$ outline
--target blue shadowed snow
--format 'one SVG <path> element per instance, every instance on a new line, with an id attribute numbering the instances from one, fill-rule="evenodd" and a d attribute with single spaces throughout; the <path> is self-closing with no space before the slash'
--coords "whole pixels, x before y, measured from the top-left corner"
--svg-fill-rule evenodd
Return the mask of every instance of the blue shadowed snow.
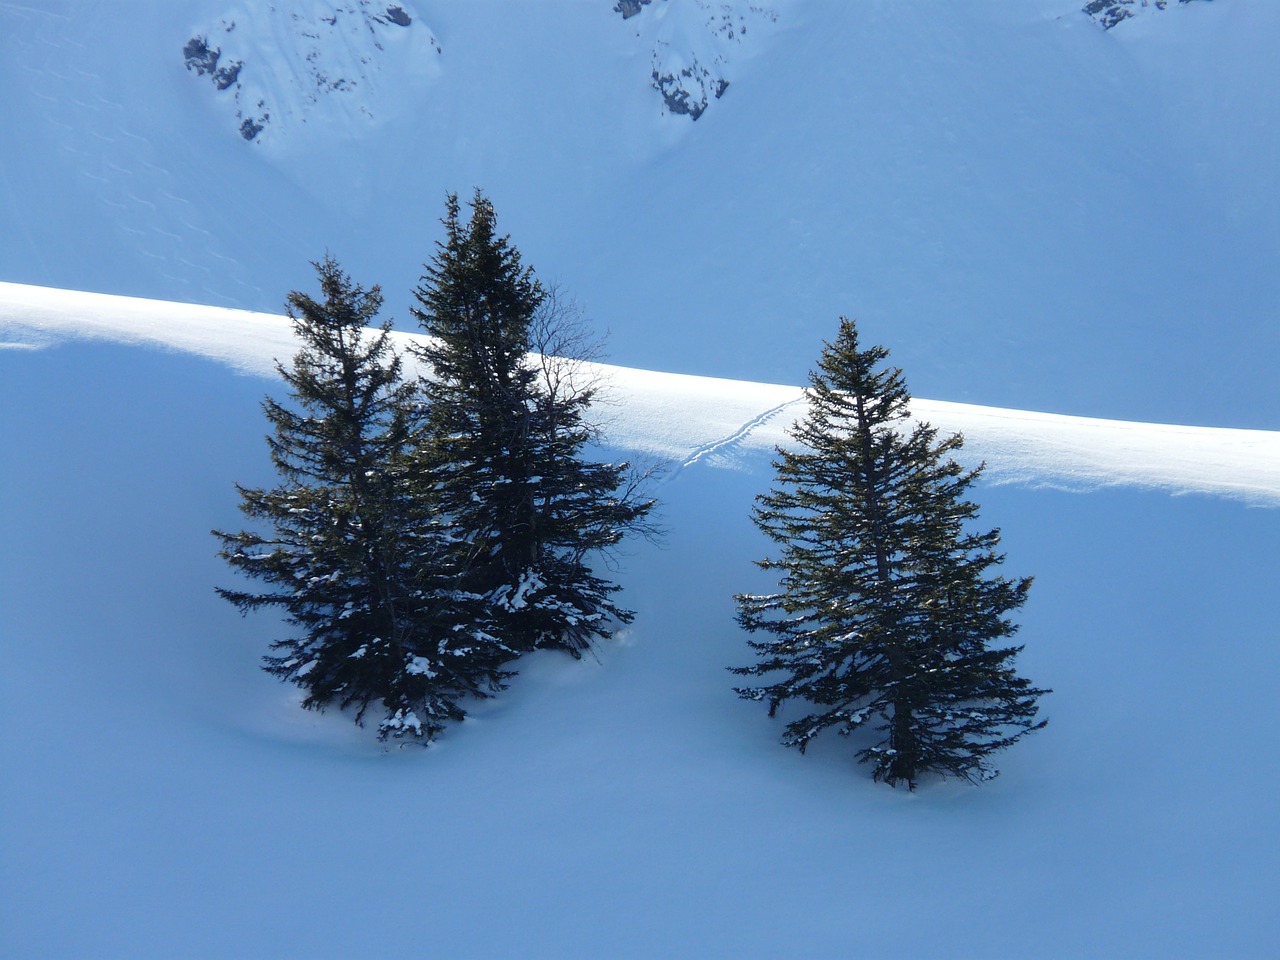
<path id="1" fill-rule="evenodd" d="M 759 585 L 749 562 L 766 548 L 745 515 L 763 476 L 694 465 L 662 488 L 667 547 L 636 546 L 620 573 L 639 621 L 593 663 L 546 656 L 529 661 L 510 693 L 428 749 L 383 750 L 342 716 L 305 714 L 253 663 L 271 633 L 269 618 L 241 619 L 211 592 L 225 577 L 206 529 L 235 521 L 229 482 L 265 479 L 256 398 L 264 384 L 197 360 L 133 348 L 72 346 L 6 361 L 5 408 L 23 400 L 32 416 L 5 424 L 6 503 L 15 504 L 5 556 L 4 788 L 6 886 L 3 926 L 12 956 L 337 955 L 430 948 L 444 955 L 775 955 L 780 951 L 837 952 L 852 939 L 872 955 L 1264 955 L 1274 943 L 1268 890 L 1278 851 L 1269 823 L 1280 736 L 1268 718 L 1278 659 L 1269 631 L 1278 614 L 1269 564 L 1280 514 L 1206 498 L 1112 491 L 1085 495 L 985 487 L 983 520 L 1003 526 L 1010 572 L 1038 577 L 1024 617 L 1022 670 L 1057 691 L 1044 703 L 1052 725 L 1002 758 L 1003 777 L 984 788 L 929 782 L 914 796 L 872 784 L 835 740 L 801 757 L 776 745 L 778 724 L 732 694 L 724 667 L 750 657 L 732 618 L 731 593 Z"/>
<path id="2" fill-rule="evenodd" d="M 267 615 L 243 619 L 213 591 L 231 580 L 208 529 L 241 525 L 233 485 L 271 482 L 259 399 L 278 384 L 152 346 L 73 342 L 43 349 L 0 349 L 0 771 L 0 954 L 17 958 L 433 955 L 442 957 L 975 956 L 1273 957 L 1280 949 L 1272 902 L 1280 854 L 1274 823 L 1280 732 L 1275 720 L 1280 512 L 1204 496 L 1112 488 L 1079 493 L 983 484 L 982 523 L 1003 528 L 1009 574 L 1037 577 L 1022 618 L 1020 670 L 1043 687 L 1049 727 L 997 760 L 1004 775 L 984 788 L 927 781 L 915 795 L 873 784 L 837 738 L 800 756 L 777 745 L 780 724 L 734 695 L 726 667 L 751 658 L 730 597 L 766 584 L 750 563 L 769 549 L 747 516 L 770 477 L 759 449 L 722 467 L 712 451 L 659 487 L 667 545 L 634 544 L 616 574 L 638 619 L 593 661 L 530 657 L 510 691 L 428 749 L 384 749 L 343 715 L 313 715 L 256 665 L 278 626 Z M 438 237 L 443 194 L 484 186 L 529 264 L 567 286 L 612 335 L 612 360 L 629 366 L 798 385 L 843 311 L 890 348 L 917 396 L 1111 418 L 1277 430 L 1280 102 L 1273 79 L 1280 6 L 1269 0 L 1181 4 L 1102 32 L 1072 1 L 848 3 L 760 0 L 779 17 L 731 51 L 729 88 L 698 121 L 668 116 L 648 82 L 656 43 L 705 29 L 700 0 L 665 0 L 624 21 L 607 2 L 403 3 L 442 45 L 412 111 L 327 142 L 321 122 L 267 150 L 241 141 L 211 85 L 182 67 L 185 40 L 241 8 L 226 0 L 148 5 L 145 15 L 113 4 L 0 3 L 0 199 L 0 280 L 278 312 L 288 289 L 312 285 L 309 261 L 331 251 L 361 283 L 383 283 L 388 315 L 406 320 L 410 289 Z M 750 425 L 728 418 L 723 450 Z"/>

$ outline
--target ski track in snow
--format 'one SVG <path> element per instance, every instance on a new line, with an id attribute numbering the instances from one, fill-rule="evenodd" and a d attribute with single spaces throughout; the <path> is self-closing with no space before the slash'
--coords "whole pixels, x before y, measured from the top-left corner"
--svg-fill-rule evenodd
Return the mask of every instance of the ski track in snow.
<path id="1" fill-rule="evenodd" d="M 1253 505 L 1280 507 L 1280 432 L 1104 420 L 916 398 L 911 406 L 915 416 L 933 423 L 943 434 L 962 432 L 967 440 L 961 458 L 970 465 L 986 462 L 988 481 L 1080 491 L 1121 485 L 1227 497 Z M 673 464 L 667 483 L 697 464 L 757 471 L 775 446 L 791 443 L 788 429 L 804 408 L 800 387 L 655 372 L 601 364 L 597 372 L 610 386 L 610 402 L 619 411 L 608 436 L 609 447 L 655 456 Z M 0 282 L 0 345 L 21 351 L 69 340 L 102 340 L 145 346 L 163 346 L 218 360 L 245 374 L 274 378 L 276 359 L 288 360 L 297 350 L 291 326 L 286 317 L 232 309 L 80 292 Z M 392 334 L 401 353 L 420 335 L 396 332 Z"/>
<path id="2" fill-rule="evenodd" d="M 802 392 L 797 397 L 775 406 L 752 418 L 732 433 L 728 435 L 701 445 L 675 466 L 663 477 L 664 483 L 673 480 L 684 470 L 709 457 L 731 454 L 761 427 L 773 420 L 789 408 L 804 403 L 804 396 Z"/>

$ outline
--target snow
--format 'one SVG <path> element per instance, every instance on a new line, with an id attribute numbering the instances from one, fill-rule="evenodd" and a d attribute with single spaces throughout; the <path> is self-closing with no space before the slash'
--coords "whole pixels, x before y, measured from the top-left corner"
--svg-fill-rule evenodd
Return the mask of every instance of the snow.
<path id="1" fill-rule="evenodd" d="M 915 399 L 912 412 L 947 433 L 960 432 L 966 437 L 965 457 L 973 463 L 984 462 L 993 481 L 1081 489 L 1120 485 L 1226 496 L 1261 505 L 1280 505 L 1280 432 L 1128 422 Z M 672 476 L 697 463 L 741 469 L 767 460 L 775 446 L 788 443 L 787 429 L 804 411 L 801 387 L 755 383 L 591 364 L 604 385 L 609 445 L 666 462 Z M 296 349 L 288 318 L 226 309 L 57 290 L 0 282 L 0 336 L 51 346 L 61 341 L 86 338 L 167 347 L 219 360 L 240 372 L 273 376 L 277 359 L 288 359 Z M 418 335 L 397 332 L 393 340 L 403 355 Z"/>
<path id="2" fill-rule="evenodd" d="M 390 22 L 383 16 L 389 5 L 363 0 L 333 3 L 320 0 L 296 1 L 288 5 L 230 4 L 215 18 L 191 32 L 220 53 L 218 65 L 240 64 L 235 82 L 218 91 L 211 82 L 204 91 L 205 97 L 230 115 L 228 128 L 239 133 L 243 123 L 257 124 L 258 132 L 248 139 L 283 160 L 309 149 L 323 149 L 334 139 L 358 139 L 371 127 L 407 110 L 421 109 L 430 91 L 430 83 L 439 73 L 440 48 L 429 28 L 411 12 L 407 27 Z"/>
<path id="3" fill-rule="evenodd" d="M 430 677 L 436 676 L 431 666 L 430 661 L 422 657 L 415 656 L 409 662 L 406 668 L 406 672 L 412 675 L 422 675 Z"/>
<path id="4" fill-rule="evenodd" d="M 241 141 L 211 84 L 182 66 L 185 40 L 250 5 L 224 0 L 149 5 L 145 16 L 117 4 L 0 2 L 0 122 L 16 134 L 0 144 L 0 651 L 0 955 L 18 958 L 180 956 L 978 956 L 1275 957 L 1274 891 L 1280 879 L 1277 599 L 1280 243 L 1280 97 L 1273 81 L 1280 3 L 1242 0 L 1177 5 L 1103 31 L 1071 0 L 768 3 L 779 19 L 743 45 L 700 37 L 706 2 L 659 0 L 625 21 L 607 0 L 405 4 L 439 44 L 415 77 L 405 49 L 378 61 L 368 124 L 331 97 L 260 145 Z M 260 400 L 295 347 L 278 307 L 288 289 L 312 289 L 310 261 L 330 250 L 361 283 L 380 283 L 398 320 L 439 230 L 444 192 L 484 186 L 528 263 L 565 285 L 611 335 L 610 440 L 627 459 L 660 461 L 662 544 L 629 543 L 610 572 L 637 618 L 594 658 L 529 657 L 510 687 L 424 750 L 384 746 L 344 715 L 310 713 L 257 664 L 286 624 L 238 613 L 212 590 L 235 583 L 207 531 L 241 526 L 233 484 L 271 484 Z M 1036 577 L 1018 636 L 1021 672 L 1045 688 L 1048 728 L 995 760 L 1002 776 L 980 787 L 927 780 L 913 796 L 872 783 L 839 736 L 799 754 L 777 745 L 782 723 L 734 695 L 727 667 L 751 660 L 731 596 L 774 587 L 752 563 L 771 549 L 748 519 L 813 361 L 843 311 L 904 368 L 918 415 L 967 437 L 964 457 L 989 463 L 977 492 L 983 524 L 1001 527 L 1008 575 Z M 668 114 L 650 79 L 659 38 L 724 60 L 730 87 L 696 122 Z M 245 48 L 274 54 L 265 33 L 245 34 Z"/>
<path id="5" fill-rule="evenodd" d="M 531 570 L 522 575 L 521 579 L 509 595 L 504 596 L 498 595 L 498 602 L 507 609 L 514 610 L 524 609 L 528 604 L 528 595 L 544 587 L 542 580 Z"/>

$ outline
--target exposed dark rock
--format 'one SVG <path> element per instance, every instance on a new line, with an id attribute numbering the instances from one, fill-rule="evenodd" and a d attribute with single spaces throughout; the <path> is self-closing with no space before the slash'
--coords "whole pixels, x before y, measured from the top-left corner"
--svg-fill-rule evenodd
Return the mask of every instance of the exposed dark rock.
<path id="1" fill-rule="evenodd" d="M 190 39 L 183 48 L 183 52 L 187 69 L 195 71 L 198 75 L 215 74 L 220 54 L 220 48 L 210 48 L 206 36 L 195 36 Z"/>
<path id="2" fill-rule="evenodd" d="M 652 2 L 652 0 L 617 0 L 614 7 L 614 11 L 618 12 L 622 15 L 623 19 L 627 19 L 639 13 L 644 6 Z"/>
<path id="3" fill-rule="evenodd" d="M 182 49 L 187 67 L 200 76 L 207 76 L 231 108 L 236 128 L 243 140 L 261 143 L 278 135 L 280 125 L 307 124 L 307 114 L 318 107 L 324 94 L 345 95 L 367 83 L 385 52 L 381 39 L 409 27 L 429 40 L 438 55 L 441 47 L 421 22 L 415 22 L 404 6 L 384 0 L 326 0 L 307 13 L 298 13 L 287 4 L 266 4 L 270 19 L 262 24 L 278 36 L 241 36 L 243 30 L 224 40 L 236 27 L 235 21 L 223 18 L 218 29 L 206 29 L 192 36 Z M 259 63 L 264 48 L 282 55 L 282 62 Z M 353 103 L 362 116 L 375 119 L 368 103 Z M 223 40 L 218 46 L 211 45 L 211 36 Z"/>
<path id="4" fill-rule="evenodd" d="M 776 0 L 687 0 L 665 7 L 655 6 L 650 19 L 652 31 L 635 30 L 636 37 L 650 36 L 654 45 L 651 67 L 651 85 L 662 97 L 666 112 L 696 120 L 707 110 L 713 101 L 722 97 L 730 84 L 731 66 L 747 38 L 748 26 L 752 26 L 752 41 L 756 38 L 755 25 L 777 23 L 778 15 L 773 7 Z M 613 9 L 625 19 L 638 14 L 657 0 L 615 0 Z M 663 13 L 668 17 L 660 22 Z"/>
<path id="5" fill-rule="evenodd" d="M 672 114 L 687 115 L 695 121 L 702 115 L 709 103 L 708 92 L 716 99 L 720 98 L 730 85 L 724 78 L 716 77 L 696 62 L 694 66 L 681 69 L 678 73 L 661 75 L 655 68 L 652 74 L 652 84 L 662 95 L 668 109 Z"/>
<path id="6" fill-rule="evenodd" d="M 225 90 L 236 83 L 243 65 L 243 61 L 230 61 L 219 66 L 221 52 L 220 48 L 211 48 L 208 44 L 207 37 L 197 36 L 190 39 L 183 49 L 186 67 L 201 76 L 208 75 L 218 90 Z"/>
<path id="7" fill-rule="evenodd" d="M 399 6 L 392 5 L 387 8 L 385 16 L 386 22 L 392 23 L 403 27 L 407 27 L 413 22 L 408 14 Z"/>
<path id="8" fill-rule="evenodd" d="M 243 65 L 243 61 L 231 61 L 215 71 L 212 76 L 213 82 L 218 90 L 225 90 L 236 83 Z"/>
<path id="9" fill-rule="evenodd" d="M 270 119 L 270 115 L 265 101 L 260 99 L 252 113 L 247 116 L 243 110 L 237 110 L 236 116 L 240 121 L 239 130 L 242 137 L 248 141 L 254 140 L 265 128 Z"/>
<path id="10" fill-rule="evenodd" d="M 1158 10 L 1164 10 L 1175 0 L 1089 0 L 1081 10 L 1094 19 L 1105 29 L 1110 29 L 1135 15 L 1135 10 L 1149 7 Z M 1176 0 L 1182 5 L 1196 0 Z"/>

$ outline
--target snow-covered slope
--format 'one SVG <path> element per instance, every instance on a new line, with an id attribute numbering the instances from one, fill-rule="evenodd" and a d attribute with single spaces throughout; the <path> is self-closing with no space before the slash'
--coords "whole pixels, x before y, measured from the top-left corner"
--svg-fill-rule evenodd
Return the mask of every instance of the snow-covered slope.
<path id="1" fill-rule="evenodd" d="M 226 110 L 233 115 L 233 126 L 245 140 L 273 145 L 278 151 L 294 156 L 307 147 L 322 148 L 333 140 L 360 139 L 371 125 L 419 108 L 432 79 L 438 72 L 439 45 L 429 28 L 399 5 L 360 0 L 295 2 L 287 4 L 230 4 L 216 23 L 197 28 L 182 48 L 184 63 L 195 75 L 208 78 Z"/>
<path id="2" fill-rule="evenodd" d="M 763 583 L 749 561 L 767 549 L 747 518 L 752 497 L 768 482 L 757 457 L 734 456 L 733 471 L 687 454 L 697 428 L 713 434 L 760 405 L 774 388 L 658 377 L 644 404 L 667 389 L 685 390 L 678 411 L 696 427 L 675 444 L 689 463 L 660 487 L 666 544 L 631 546 L 615 573 L 638 620 L 594 660 L 532 657 L 509 691 L 429 749 L 386 750 L 340 715 L 313 716 L 255 664 L 278 627 L 268 618 L 240 619 L 211 589 L 229 581 L 206 530 L 239 524 L 232 485 L 270 479 L 258 399 L 276 384 L 154 342 L 245 343 L 280 326 L 267 318 L 133 303 L 147 342 L 57 336 L 56 347 L 0 350 L 0 500 L 5 510 L 5 550 L 0 552 L 0 767 L 0 944 L 10 957 L 341 957 L 388 953 L 476 957 L 1079 956 L 1269 957 L 1277 948 L 1272 891 L 1280 858 L 1270 800 L 1279 786 L 1275 562 L 1280 510 L 1250 510 L 1228 499 L 1116 488 L 1079 492 L 983 485 L 983 522 L 1002 526 L 1010 573 L 1037 576 L 1023 619 L 1021 672 L 1056 691 L 1044 704 L 1051 726 L 1000 759 L 1002 778 L 982 788 L 929 781 L 914 795 L 873 784 L 836 740 L 801 757 L 776 745 L 779 725 L 733 695 L 725 667 L 750 660 L 729 598 Z M 81 295 L 46 296 L 44 320 L 71 307 L 83 332 L 103 329 Z M 1031 434 L 1048 441 L 1045 418 L 1031 417 Z"/>
<path id="3" fill-rule="evenodd" d="M 1163 12 L 1169 8 L 1170 3 L 1186 4 L 1197 0 L 1087 0 L 1082 9 L 1087 14 L 1093 18 L 1105 29 L 1110 29 L 1137 17 Z"/>
<path id="4" fill-rule="evenodd" d="M 856 316 L 872 338 L 890 344 L 920 393 L 963 401 L 1104 417 L 1270 428 L 1278 425 L 1270 374 L 1280 362 L 1280 338 L 1270 305 L 1280 300 L 1280 203 L 1271 173 L 1280 163 L 1271 51 L 1280 32 L 1280 6 L 1267 0 L 1184 3 L 1105 31 L 1072 0 L 1029 0 L 1015 4 L 935 0 L 906 4 L 810 2 L 723 3 L 748 29 L 731 41 L 710 32 L 702 0 L 660 0 L 625 20 L 609 1 L 460 4 L 438 0 L 403 4 L 414 25 L 379 31 L 430 31 L 425 60 L 388 50 L 370 77 L 382 91 L 408 90 L 404 109 L 365 123 L 345 92 L 317 97 L 295 128 L 359 131 L 279 150 L 242 140 L 222 92 L 184 66 L 183 46 L 240 9 L 225 0 L 152 5 L 144 17 L 119 16 L 112 6 L 55 1 L 0 7 L 0 78 L 9 94 L 0 108 L 5 129 L 23 131 L 4 152 L 0 214 L 10 233 L 4 280 L 273 311 L 327 249 L 364 283 L 381 282 L 399 316 L 434 241 L 445 192 L 485 188 L 530 264 L 566 284 L 612 334 L 612 355 L 629 366 L 765 381 L 799 382 L 840 312 Z M 729 87 L 696 122 L 670 112 L 653 86 L 655 52 L 667 29 L 680 58 L 724 56 Z M 310 49 L 275 33 L 281 13 L 237 21 L 235 57 L 268 57 L 276 78 Z M 305 74 L 289 97 L 309 96 Z"/>
<path id="5" fill-rule="evenodd" d="M 0 3 L 0 423 L 0 954 L 7 957 L 584 956 L 1274 957 L 1280 950 L 1271 892 L 1280 880 L 1273 800 L 1280 783 L 1277 455 L 1280 273 L 1280 94 L 1273 80 L 1280 5 L 1270 0 L 1156 3 L 1107 29 L 1077 0 L 768 0 L 405 0 L 406 27 L 364 0 L 262 4 L 214 0 Z M 293 350 L 277 310 L 287 290 L 312 286 L 310 261 L 330 251 L 399 318 L 436 239 L 445 191 L 484 187 L 529 264 L 568 287 L 612 337 L 615 444 L 670 465 L 659 488 L 666 543 L 633 545 L 614 572 L 638 620 L 592 662 L 532 657 L 511 689 L 427 750 L 384 750 L 343 716 L 309 714 L 256 664 L 279 624 L 238 617 L 211 589 L 230 580 L 207 530 L 239 525 L 233 484 L 270 481 L 260 405 L 273 359 Z M 1002 527 L 1009 573 L 1037 577 L 1022 618 L 1020 671 L 1047 688 L 1049 727 L 1000 759 L 1003 777 L 981 788 L 931 781 L 913 796 L 872 784 L 836 741 L 800 757 L 777 746 L 778 724 L 734 696 L 724 667 L 750 659 L 730 596 L 765 584 L 750 561 L 768 550 L 748 516 L 809 367 L 842 312 L 894 352 L 928 420 L 967 434 L 966 455 L 991 464 L 979 491 L 983 524 Z M 244 103 L 271 102 L 273 125 L 244 140 L 235 84 Z M 212 74 L 186 68 L 186 47 L 198 35 L 220 53 Z M 215 72 L 238 61 L 244 74 L 219 91 Z"/>
<path id="6" fill-rule="evenodd" d="M 789 0 L 756 0 L 750 3 L 726 3 L 715 0 L 686 0 L 676 3 L 663 0 L 646 12 L 652 0 L 619 0 L 613 7 L 625 19 L 645 14 L 634 26 L 635 36 L 652 49 L 651 83 L 668 113 L 696 120 L 727 91 L 741 61 L 753 53 L 790 6 Z"/>
<path id="7" fill-rule="evenodd" d="M 1151 487 L 1178 493 L 1211 493 L 1263 505 L 1280 506 L 1280 432 L 1140 423 L 1075 417 L 916 398 L 912 411 L 944 431 L 964 433 L 970 462 L 986 462 L 991 481 L 1082 489 L 1113 485 Z M 697 463 L 758 471 L 777 445 L 788 443 L 787 429 L 805 409 L 801 387 L 755 383 L 593 364 L 605 388 L 610 445 L 653 459 L 675 473 Z M 287 360 L 296 350 L 289 321 L 283 316 L 0 283 L 0 347 L 33 349 L 84 338 L 173 348 L 222 361 L 243 372 L 272 377 L 277 360 Z M 405 343 L 421 335 L 397 333 L 399 349 L 415 369 Z"/>

